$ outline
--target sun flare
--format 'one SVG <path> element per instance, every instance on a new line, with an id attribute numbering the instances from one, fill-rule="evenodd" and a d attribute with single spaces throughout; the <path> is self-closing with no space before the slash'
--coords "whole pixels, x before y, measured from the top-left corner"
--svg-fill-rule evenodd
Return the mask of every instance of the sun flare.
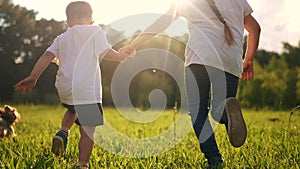
<path id="1" fill-rule="evenodd" d="M 179 3 L 184 3 L 188 0 L 172 0 L 172 2 Z"/>

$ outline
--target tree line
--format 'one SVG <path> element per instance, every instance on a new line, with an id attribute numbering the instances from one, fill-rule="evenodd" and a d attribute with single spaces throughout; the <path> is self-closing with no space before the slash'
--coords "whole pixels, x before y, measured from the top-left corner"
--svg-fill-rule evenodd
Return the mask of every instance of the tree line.
<path id="1" fill-rule="evenodd" d="M 32 91 L 25 95 L 14 91 L 13 86 L 20 80 L 29 75 L 36 61 L 56 37 L 67 29 L 67 25 L 63 22 L 43 19 L 37 20 L 35 11 L 27 9 L 18 5 L 14 5 L 10 0 L 3 0 L 0 4 L 0 92 L 0 103 L 4 104 L 5 102 L 24 104 L 60 104 L 54 85 L 57 65 L 53 63 L 47 68 L 40 78 L 36 86 Z M 253 108 L 288 109 L 300 104 L 300 41 L 298 46 L 293 46 L 286 42 L 283 42 L 283 53 L 272 52 L 261 49 L 257 51 L 255 58 L 255 78 L 249 81 L 240 80 L 238 93 L 238 97 L 243 107 Z M 180 90 L 175 80 L 166 72 L 159 70 L 150 69 L 139 72 L 130 83 L 129 94 L 132 104 L 137 107 L 144 108 L 148 108 L 150 105 L 148 97 L 150 92 L 154 89 L 161 89 L 166 94 L 167 102 L 167 107 L 173 107 L 176 102 L 180 102 Z M 184 60 L 185 41 L 189 38 L 187 34 L 180 36 L 171 38 L 163 34 L 144 43 L 138 50 L 149 48 L 157 48 L 169 51 Z M 111 95 L 111 83 L 114 72 L 120 63 L 114 62 L 102 61 L 101 64 L 103 87 L 103 104 L 110 106 L 114 105 Z M 112 43 L 117 39 L 124 39 L 112 47 L 117 50 L 130 43 L 140 31 L 130 37 L 126 37 L 122 31 L 116 30 L 109 25 L 104 25 L 100 25 L 106 32 L 108 41 Z"/>

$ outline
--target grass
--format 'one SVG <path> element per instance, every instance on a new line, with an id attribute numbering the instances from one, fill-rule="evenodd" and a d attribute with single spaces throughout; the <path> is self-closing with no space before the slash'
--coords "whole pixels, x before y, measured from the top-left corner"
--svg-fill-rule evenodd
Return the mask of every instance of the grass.
<path id="1" fill-rule="evenodd" d="M 207 163 L 203 155 L 199 150 L 199 146 L 194 134 L 191 130 L 186 130 L 191 128 L 191 122 L 186 114 L 179 116 L 170 110 L 163 113 L 155 112 L 142 116 L 155 121 L 144 124 L 131 122 L 122 116 L 115 109 L 109 108 L 104 109 L 106 122 L 105 126 L 97 128 L 96 140 L 96 144 L 92 154 L 90 162 L 91 168 L 105 168 L 109 169 L 120 168 L 141 169 L 176 169 L 205 168 Z M 225 162 L 224 168 L 292 168 L 299 169 L 300 155 L 300 112 L 296 112 L 291 116 L 289 112 L 260 111 L 244 110 L 244 116 L 247 124 L 248 136 L 244 145 L 240 148 L 234 148 L 230 146 L 224 127 L 220 125 L 217 126 L 215 135 Z M 72 168 L 77 161 L 78 151 L 77 145 L 79 138 L 78 127 L 74 125 L 71 129 L 67 155 L 63 158 L 56 157 L 50 152 L 52 137 L 60 127 L 62 117 L 65 110 L 60 106 L 45 106 L 41 105 L 35 106 L 23 105 L 15 106 L 21 114 L 21 120 L 15 127 L 17 136 L 13 138 L 4 138 L 0 140 L 0 168 L 8 169 L 47 168 Z M 176 122 L 176 127 L 171 127 L 175 118 L 180 117 L 181 121 Z M 139 114 L 134 114 L 131 118 L 135 118 Z M 165 138 L 161 133 L 167 133 Z M 140 140 L 134 143 L 134 138 Z M 154 151 L 156 154 L 151 156 Z"/>

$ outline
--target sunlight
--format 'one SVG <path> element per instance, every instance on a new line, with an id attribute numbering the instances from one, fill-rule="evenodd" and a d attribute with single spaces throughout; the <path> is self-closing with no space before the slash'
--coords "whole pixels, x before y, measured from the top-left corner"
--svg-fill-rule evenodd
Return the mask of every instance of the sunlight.
<path id="1" fill-rule="evenodd" d="M 172 2 L 178 4 L 182 4 L 187 3 L 187 0 L 172 0 Z"/>

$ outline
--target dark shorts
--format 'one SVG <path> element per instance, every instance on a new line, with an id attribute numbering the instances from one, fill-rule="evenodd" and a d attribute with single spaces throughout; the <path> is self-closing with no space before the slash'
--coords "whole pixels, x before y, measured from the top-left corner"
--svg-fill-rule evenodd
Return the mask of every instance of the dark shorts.
<path id="1" fill-rule="evenodd" d="M 70 105 L 62 103 L 63 106 L 68 109 L 69 112 L 73 113 L 77 113 L 78 117 L 75 123 L 80 126 L 96 126 L 103 125 L 103 114 L 102 105 L 99 103 L 92 104 L 74 105 Z"/>

